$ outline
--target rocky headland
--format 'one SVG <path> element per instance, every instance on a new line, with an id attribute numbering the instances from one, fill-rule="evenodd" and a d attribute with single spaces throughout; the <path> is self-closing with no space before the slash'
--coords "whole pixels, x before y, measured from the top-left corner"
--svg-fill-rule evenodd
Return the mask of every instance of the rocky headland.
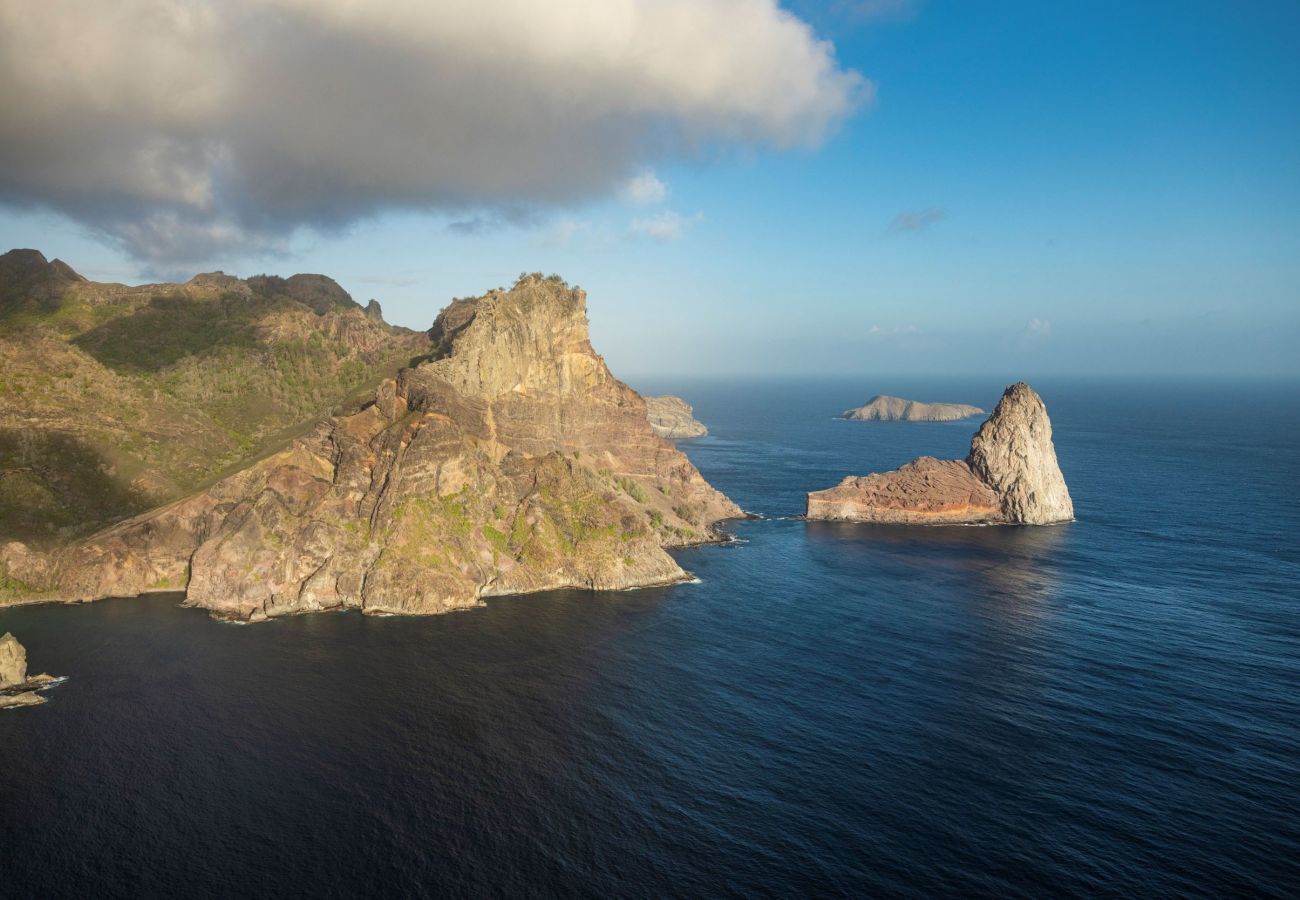
<path id="1" fill-rule="evenodd" d="M 650 429 L 645 400 L 613 376 L 589 342 L 584 293 L 555 278 L 527 275 L 510 289 L 452 302 L 428 333 L 428 357 L 380 384 L 366 399 L 324 421 L 282 449 L 182 499 L 115 525 L 59 551 L 42 555 L 16 541 L 4 546 L 0 561 L 10 560 L 28 576 L 26 598 L 74 602 L 183 589 L 188 603 L 221 617 L 248 622 L 318 610 L 357 609 L 367 613 L 435 613 L 477 605 L 483 597 L 569 587 L 616 589 L 675 582 L 687 577 L 665 549 L 725 539 L 713 525 L 742 512 L 709 485 L 684 455 Z"/>
<path id="2" fill-rule="evenodd" d="M 808 493 L 806 519 L 875 523 L 920 524 L 1051 524 L 1073 520 L 1073 504 L 1055 456 L 1050 419 L 1040 396 L 1022 381 L 1007 388 L 994 411 L 973 437 L 969 454 L 964 460 L 940 460 L 924 456 L 891 472 L 846 477 L 838 486 Z"/>
<path id="3" fill-rule="evenodd" d="M 38 693 L 62 680 L 46 674 L 28 676 L 26 650 L 12 634 L 6 633 L 0 640 L 0 709 L 40 705 L 47 701 Z"/>
<path id="4" fill-rule="evenodd" d="M 708 431 L 705 425 L 694 418 L 693 407 L 680 397 L 669 395 L 645 396 L 649 422 L 655 433 L 668 440 L 688 439 L 707 435 Z"/>
<path id="5" fill-rule="evenodd" d="M 863 406 L 843 411 L 841 418 L 857 421 L 887 421 L 942 422 L 959 420 L 983 414 L 985 410 L 972 405 L 952 403 L 926 403 L 885 395 L 876 395 Z"/>

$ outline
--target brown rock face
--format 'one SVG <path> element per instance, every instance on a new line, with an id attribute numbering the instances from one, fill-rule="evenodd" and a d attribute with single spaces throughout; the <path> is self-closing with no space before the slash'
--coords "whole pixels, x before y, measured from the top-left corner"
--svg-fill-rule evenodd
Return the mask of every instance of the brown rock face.
<path id="1" fill-rule="evenodd" d="M 862 477 L 848 477 L 836 487 L 807 494 L 807 518 L 881 523 L 932 524 L 1046 524 L 1072 520 L 1073 507 L 1055 456 L 1046 409 L 1038 395 L 1023 382 L 1008 387 L 995 410 L 974 437 L 968 459 L 942 461 L 924 456 L 894 471 Z"/>
<path id="2" fill-rule="evenodd" d="M 669 395 L 644 397 L 651 427 L 656 434 L 669 440 L 685 439 L 707 435 L 708 429 L 693 416 L 693 408 L 680 397 Z"/>
<path id="3" fill-rule="evenodd" d="M 921 457 L 897 470 L 862 477 L 848 476 L 837 487 L 808 494 L 807 518 L 817 519 L 904 524 L 959 524 L 1001 521 L 1001 510 L 998 495 L 974 474 L 964 461 Z"/>
<path id="4" fill-rule="evenodd" d="M 710 526 L 741 511 L 707 484 L 687 458 L 651 431 L 641 397 L 614 378 L 588 341 L 584 294 L 557 280 L 528 276 L 511 290 L 451 304 L 429 332 L 438 348 L 433 358 L 382 384 L 373 399 L 350 414 L 333 417 L 287 448 L 189 498 L 113 527 L 72 549 L 58 561 L 58 593 L 65 599 L 89 599 L 185 588 L 188 603 L 227 617 L 251 621 L 293 613 L 350 607 L 376 613 L 434 613 L 477 604 L 483 596 L 575 586 L 608 589 L 672 582 L 685 575 L 663 548 L 720 539 Z"/>

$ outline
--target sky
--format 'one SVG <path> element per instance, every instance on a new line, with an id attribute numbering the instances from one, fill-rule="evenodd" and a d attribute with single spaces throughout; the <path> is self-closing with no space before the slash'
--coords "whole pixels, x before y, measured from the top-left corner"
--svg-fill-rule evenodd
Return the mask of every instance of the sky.
<path id="1" fill-rule="evenodd" d="M 1293 2 L 940 2 L 936 0 L 551 0 L 396 0 L 380 5 L 339 0 L 62 0 L 0 8 L 0 246 L 37 248 L 96 280 L 142 283 L 219 269 L 236 274 L 323 272 L 361 300 L 379 299 L 390 322 L 424 329 L 448 300 L 508 285 L 521 271 L 555 272 L 586 289 L 594 344 L 622 378 L 685 375 L 1001 375 L 1300 376 L 1300 5 Z"/>

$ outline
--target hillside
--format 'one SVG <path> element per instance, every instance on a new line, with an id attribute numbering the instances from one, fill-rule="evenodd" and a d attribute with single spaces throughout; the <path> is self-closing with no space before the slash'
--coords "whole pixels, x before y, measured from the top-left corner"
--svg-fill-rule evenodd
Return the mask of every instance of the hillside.
<path id="1" fill-rule="evenodd" d="M 184 495 L 282 446 L 351 396 L 367 390 L 431 348 L 428 335 L 384 324 L 376 303 L 363 310 L 337 283 L 320 275 L 260 276 L 244 280 L 218 273 L 200 275 L 183 284 L 124 285 L 90 282 L 60 260 L 49 261 L 36 250 L 15 250 L 0 256 L 0 543 L 17 539 L 37 547 L 51 547 Z"/>

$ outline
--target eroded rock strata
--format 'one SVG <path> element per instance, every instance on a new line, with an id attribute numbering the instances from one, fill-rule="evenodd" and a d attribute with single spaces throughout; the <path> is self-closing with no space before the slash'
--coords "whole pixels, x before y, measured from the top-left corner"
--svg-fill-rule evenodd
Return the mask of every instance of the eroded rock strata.
<path id="1" fill-rule="evenodd" d="M 253 621 L 291 613 L 347 608 L 377 613 L 436 613 L 478 604 L 481 597 L 565 587 L 613 589 L 672 582 L 685 576 L 664 548 L 721 539 L 711 526 L 742 511 L 705 481 L 685 456 L 651 431 L 643 398 L 614 378 L 589 343 L 584 293 L 556 279 L 527 276 L 511 289 L 448 305 L 431 330 L 434 357 L 381 384 L 373 399 L 349 413 L 329 418 L 290 446 L 188 498 L 119 524 L 67 550 L 51 563 L 47 597 L 75 601 L 183 588 L 187 603 L 233 619 Z"/>
<path id="2" fill-rule="evenodd" d="M 892 472 L 846 477 L 837 487 L 807 494 L 807 519 L 906 524 L 1046 524 L 1069 521 L 1073 518 L 1072 502 L 1054 452 L 1050 420 L 1041 398 L 1027 384 L 1019 383 L 1009 386 L 995 409 L 973 438 L 969 455 L 963 460 L 939 460 L 924 456 Z"/>
<path id="3" fill-rule="evenodd" d="M 693 407 L 680 397 L 669 395 L 645 396 L 649 422 L 655 433 L 668 440 L 688 439 L 707 435 L 708 431 L 705 425 L 694 418 Z"/>
<path id="4" fill-rule="evenodd" d="M 844 411 L 842 418 L 858 421 L 920 421 L 935 422 L 954 421 L 984 414 L 984 409 L 966 404 L 946 403 L 926 403 L 885 395 L 877 395 L 861 407 Z"/>

